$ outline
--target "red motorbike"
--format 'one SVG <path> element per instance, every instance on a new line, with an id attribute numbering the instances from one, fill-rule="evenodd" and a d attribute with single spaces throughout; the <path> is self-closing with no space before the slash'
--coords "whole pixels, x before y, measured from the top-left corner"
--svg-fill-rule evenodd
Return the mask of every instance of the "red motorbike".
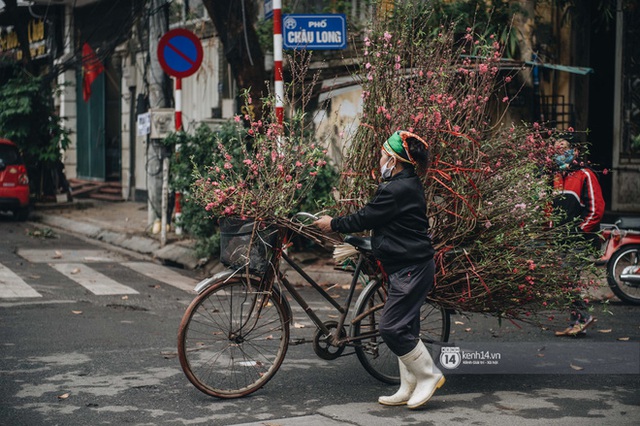
<path id="1" fill-rule="evenodd" d="M 601 225 L 604 241 L 603 245 L 604 249 L 602 257 L 598 260 L 597 264 L 607 266 L 607 281 L 614 294 L 623 301 L 635 305 L 640 305 L 640 218 L 623 217 L 613 225 Z"/>

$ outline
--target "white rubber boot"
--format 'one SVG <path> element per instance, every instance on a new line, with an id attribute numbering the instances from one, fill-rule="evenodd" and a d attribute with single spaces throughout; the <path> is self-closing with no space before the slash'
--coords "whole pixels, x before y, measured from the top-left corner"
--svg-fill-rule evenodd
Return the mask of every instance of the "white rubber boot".
<path id="1" fill-rule="evenodd" d="M 408 370 L 416 379 L 416 387 L 407 403 L 408 408 L 413 409 L 417 408 L 423 405 L 431 398 L 435 391 L 443 385 L 445 381 L 444 375 L 435 365 L 427 349 L 420 339 L 417 346 L 409 353 L 400 357 L 400 359 L 406 366 Z"/>
<path id="2" fill-rule="evenodd" d="M 379 397 L 378 402 L 383 405 L 392 406 L 406 405 L 412 394 L 416 386 L 416 380 L 415 375 L 411 374 L 403 362 L 398 358 L 399 369 L 400 373 L 400 387 L 396 393 L 392 395 Z"/>

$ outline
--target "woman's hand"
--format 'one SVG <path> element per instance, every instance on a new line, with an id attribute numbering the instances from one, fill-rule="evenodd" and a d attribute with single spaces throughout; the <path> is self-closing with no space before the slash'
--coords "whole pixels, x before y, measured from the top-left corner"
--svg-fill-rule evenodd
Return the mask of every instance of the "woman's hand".
<path id="1" fill-rule="evenodd" d="M 321 230 L 326 233 L 328 233 L 332 231 L 331 227 L 331 223 L 332 217 L 327 215 L 324 215 L 314 222 L 312 223 Z"/>

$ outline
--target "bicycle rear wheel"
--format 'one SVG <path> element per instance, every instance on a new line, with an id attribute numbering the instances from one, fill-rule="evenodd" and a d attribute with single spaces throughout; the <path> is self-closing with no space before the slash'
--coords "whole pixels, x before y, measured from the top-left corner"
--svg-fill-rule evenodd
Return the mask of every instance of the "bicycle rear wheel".
<path id="1" fill-rule="evenodd" d="M 378 326 L 383 307 L 387 297 L 386 287 L 379 281 L 374 281 L 368 285 L 356 308 L 356 316 L 358 320 L 353 325 L 353 333 L 352 337 L 356 338 L 364 334 L 373 333 L 372 337 L 361 340 L 355 348 L 356 353 L 361 363 L 367 372 L 380 381 L 391 384 L 396 384 L 400 382 L 397 357 L 388 347 L 379 335 Z M 421 308 L 420 317 L 421 324 L 420 337 L 426 344 L 437 342 L 445 342 L 449 339 L 450 327 L 450 316 L 447 310 L 434 302 L 427 299 Z"/>
<path id="2" fill-rule="evenodd" d="M 263 291 L 259 286 L 259 282 L 249 277 L 237 277 L 224 282 L 216 283 L 195 298 L 186 311 L 181 322 L 178 335 L 178 352 L 180 363 L 187 377 L 196 388 L 209 395 L 221 398 L 235 398 L 245 396 L 261 388 L 274 376 L 284 359 L 288 347 L 290 311 L 277 290 Z"/>

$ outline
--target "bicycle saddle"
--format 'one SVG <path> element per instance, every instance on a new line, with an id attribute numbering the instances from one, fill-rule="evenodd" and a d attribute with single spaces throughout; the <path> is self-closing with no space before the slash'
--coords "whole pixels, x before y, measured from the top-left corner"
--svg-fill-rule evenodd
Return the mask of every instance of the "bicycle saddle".
<path id="1" fill-rule="evenodd" d="M 627 229 L 640 230 L 640 218 L 632 217 L 621 217 L 616 223 L 619 228 L 623 229 Z"/>
<path id="2" fill-rule="evenodd" d="M 344 239 L 344 243 L 345 242 L 359 249 L 366 251 L 372 251 L 372 245 L 370 237 L 360 237 L 351 235 L 347 235 Z"/>

